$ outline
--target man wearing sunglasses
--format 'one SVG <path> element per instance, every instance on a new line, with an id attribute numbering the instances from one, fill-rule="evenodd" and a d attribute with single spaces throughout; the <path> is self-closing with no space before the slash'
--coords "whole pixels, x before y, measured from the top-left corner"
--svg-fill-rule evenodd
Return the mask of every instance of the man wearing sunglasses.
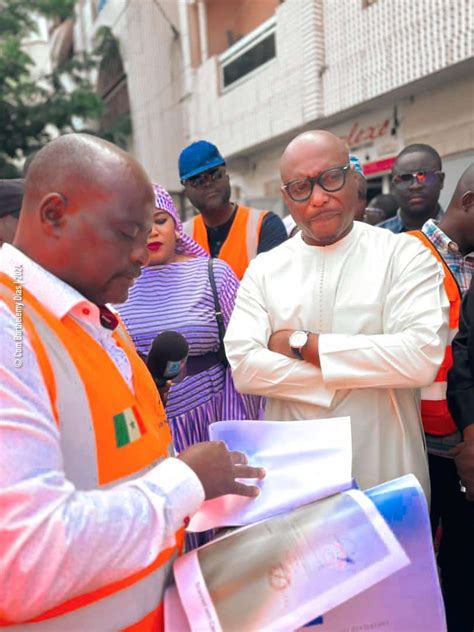
<path id="1" fill-rule="evenodd" d="M 459 395 L 461 403 L 469 385 L 457 362 L 462 335 L 456 337 L 452 344 L 448 343 L 443 363 L 433 384 L 421 390 L 421 409 L 427 444 L 431 489 L 431 521 L 434 535 L 441 524 L 442 530 L 439 542 L 438 565 L 440 569 L 449 630 L 472 632 L 474 628 L 474 609 L 471 604 L 469 584 L 465 583 L 465 575 L 474 565 L 474 504 L 468 501 L 460 486 L 459 479 L 464 480 L 461 469 L 457 472 L 454 457 L 457 452 L 465 453 L 460 461 L 465 462 L 469 452 L 474 455 L 474 425 L 467 428 L 462 415 L 463 409 L 456 406 Z M 430 249 L 445 269 L 445 286 L 450 302 L 450 342 L 459 328 L 461 298 L 470 286 L 474 269 L 474 162 L 464 172 L 459 180 L 446 212 L 440 222 L 430 219 L 424 225 L 422 230 L 413 233 Z M 454 357 L 456 365 L 450 375 L 452 416 L 449 411 L 446 392 L 448 371 L 452 366 Z M 461 430 L 466 451 L 454 447 L 461 442 Z M 474 423 L 474 409 L 467 415 L 469 424 Z"/>
<path id="2" fill-rule="evenodd" d="M 227 355 L 238 391 L 267 396 L 265 416 L 271 420 L 292 420 L 350 416 L 352 425 L 353 457 L 353 474 L 363 489 L 409 473 L 414 473 L 429 496 L 428 470 L 419 405 L 419 387 L 432 383 L 442 361 L 447 337 L 448 304 L 438 263 L 419 241 L 410 236 L 399 235 L 353 220 L 357 203 L 357 178 L 350 165 L 347 148 L 341 139 L 326 131 L 311 131 L 300 135 L 289 144 L 281 159 L 282 195 L 301 232 L 292 239 L 252 261 L 241 284 L 225 339 Z"/>
<path id="3" fill-rule="evenodd" d="M 200 244 L 212 257 L 218 257 L 228 263 L 240 280 L 252 258 L 261 252 L 267 251 L 285 241 L 287 237 L 286 229 L 281 219 L 274 213 L 237 205 L 230 201 L 231 187 L 224 160 L 216 146 L 206 141 L 198 141 L 185 148 L 181 153 L 179 159 L 179 172 L 186 196 L 195 208 L 199 211 L 199 215 L 185 223 L 184 227 L 187 234 Z"/>
<path id="4" fill-rule="evenodd" d="M 440 193 L 444 182 L 441 159 L 438 153 L 433 147 L 423 144 L 414 144 L 408 146 L 399 153 L 393 167 L 391 184 L 392 191 L 399 205 L 397 215 L 380 223 L 379 226 L 397 233 L 420 229 L 428 219 L 441 219 L 443 212 L 438 202 Z"/>

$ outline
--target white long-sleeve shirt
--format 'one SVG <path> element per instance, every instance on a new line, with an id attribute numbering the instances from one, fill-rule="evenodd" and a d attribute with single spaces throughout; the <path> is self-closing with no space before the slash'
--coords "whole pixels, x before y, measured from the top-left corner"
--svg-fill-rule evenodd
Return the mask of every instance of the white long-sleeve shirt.
<path id="1" fill-rule="evenodd" d="M 202 485 L 192 470 L 178 459 L 167 459 L 137 479 L 119 484 L 108 490 L 78 491 L 64 475 L 59 432 L 52 412 L 48 394 L 26 331 L 23 332 L 22 367 L 15 367 L 14 316 L 4 303 L 0 302 L 0 619 L 26 620 L 72 597 L 121 579 L 151 564 L 160 552 L 174 543 L 174 535 L 185 519 L 197 510 L 205 497 Z M 103 346 L 130 384 L 131 371 L 127 357 L 115 343 L 110 331 L 101 327 L 98 308 L 73 289 L 13 247 L 6 243 L 0 250 L 0 270 L 12 278 L 21 270 L 23 285 L 59 319 L 69 313 Z"/>
<path id="2" fill-rule="evenodd" d="M 258 256 L 250 265 L 242 281 L 225 339 L 226 349 L 238 391 L 267 396 L 266 418 L 272 420 L 316 419 L 349 415 L 352 421 L 353 473 L 363 489 L 411 472 L 417 476 L 428 494 L 429 486 L 424 440 L 419 407 L 419 387 L 432 383 L 443 358 L 447 335 L 448 303 L 443 286 L 443 272 L 431 254 L 414 238 L 355 222 L 351 233 L 333 245 L 322 247 L 306 245 L 300 234 L 269 252 Z M 268 341 L 272 333 L 284 329 L 304 329 L 319 334 L 320 369 L 304 361 L 290 358 L 268 350 Z"/>

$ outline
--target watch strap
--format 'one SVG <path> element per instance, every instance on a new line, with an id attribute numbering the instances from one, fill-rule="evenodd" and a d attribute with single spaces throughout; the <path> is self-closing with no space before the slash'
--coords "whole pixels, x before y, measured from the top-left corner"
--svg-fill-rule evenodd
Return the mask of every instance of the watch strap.
<path id="1" fill-rule="evenodd" d="M 294 347 L 290 347 L 292 352 L 298 359 L 302 360 L 304 359 L 300 349 Z"/>

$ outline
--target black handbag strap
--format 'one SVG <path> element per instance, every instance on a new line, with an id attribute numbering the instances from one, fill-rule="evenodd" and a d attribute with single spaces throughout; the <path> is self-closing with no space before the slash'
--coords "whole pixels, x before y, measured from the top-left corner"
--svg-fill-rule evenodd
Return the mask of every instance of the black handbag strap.
<path id="1" fill-rule="evenodd" d="M 213 295 L 215 315 L 217 323 L 220 343 L 218 352 L 217 353 L 219 360 L 226 366 L 228 366 L 228 361 L 226 357 L 224 344 L 225 326 L 224 320 L 219 300 L 213 267 L 213 258 L 209 256 L 208 265 L 208 271 L 210 283 Z"/>

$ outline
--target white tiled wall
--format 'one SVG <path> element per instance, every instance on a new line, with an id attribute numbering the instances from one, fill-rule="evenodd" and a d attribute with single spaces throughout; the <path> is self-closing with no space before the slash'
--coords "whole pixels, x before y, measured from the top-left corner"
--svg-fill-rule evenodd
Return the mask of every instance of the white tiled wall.
<path id="1" fill-rule="evenodd" d="M 196 72 L 194 80 L 195 91 L 192 96 L 192 106 L 190 110 L 190 139 L 207 138 L 216 143 L 225 155 L 230 155 L 273 138 L 320 116 L 322 101 L 319 73 L 323 65 L 322 20 L 322 3 L 318 0 L 288 0 L 277 9 L 276 44 L 277 56 L 238 85 L 220 95 L 217 59 L 209 58 Z"/>
<path id="2" fill-rule="evenodd" d="M 474 54 L 474 5 L 471 0 L 378 0 L 366 9 L 362 9 L 362 0 L 324 0 L 325 43 L 327 71 L 324 76 L 324 115 L 330 115 L 443 69 L 448 66 L 467 59 Z"/>

